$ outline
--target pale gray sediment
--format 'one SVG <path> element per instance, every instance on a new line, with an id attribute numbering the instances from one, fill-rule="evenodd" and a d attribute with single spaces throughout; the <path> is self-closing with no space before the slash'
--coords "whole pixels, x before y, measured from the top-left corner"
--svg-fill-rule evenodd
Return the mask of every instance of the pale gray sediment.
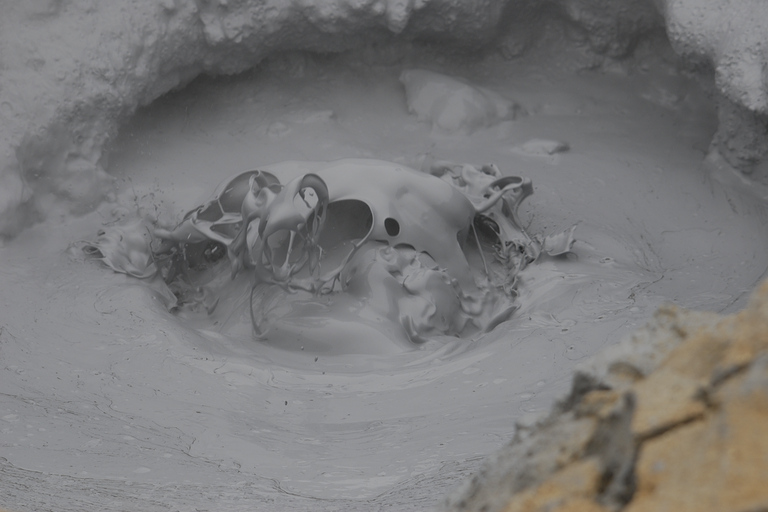
<path id="1" fill-rule="evenodd" d="M 502 507 L 512 492 L 533 487 L 553 471 L 558 454 L 552 438 L 584 445 L 617 475 L 630 455 L 624 438 L 603 438 L 562 418 L 575 415 L 576 400 L 564 400 L 545 421 L 550 402 L 567 390 L 575 364 L 643 324 L 664 297 L 691 307 L 730 312 L 741 307 L 766 268 L 763 205 L 706 182 L 706 167 L 765 196 L 754 183 L 766 185 L 768 91 L 764 1 L 633 0 L 484 1 L 446 0 L 211 2 L 172 0 L 108 3 L 85 0 L 34 0 L 8 5 L 0 18 L 0 231 L 2 235 L 0 353 L 3 375 L 0 505 L 19 510 L 175 509 L 268 510 L 425 510 L 475 469 L 481 473 L 451 496 L 451 510 L 472 510 L 471 502 Z M 236 344 L 203 326 L 203 334 L 163 312 L 153 294 L 132 282 L 63 254 L 66 245 L 94 234 L 96 225 L 114 222 L 131 202 L 177 212 L 193 207 L 197 196 L 224 176 L 277 160 L 353 157 L 387 158 L 416 167 L 430 157 L 460 159 L 480 165 L 504 159 L 521 167 L 501 170 L 530 177 L 537 189 L 525 218 L 542 232 L 555 233 L 577 225 L 577 258 L 546 261 L 523 279 L 520 319 L 485 341 L 446 345 L 424 354 L 389 354 L 387 359 L 326 356 L 295 339 L 287 352 L 279 346 Z M 621 385 L 619 366 L 647 376 L 675 346 L 674 333 L 662 314 L 651 327 L 593 359 L 572 396 Z M 396 73 L 378 72 L 388 66 L 420 70 L 427 63 L 458 78 L 450 83 L 465 111 L 435 103 L 410 104 Z M 345 88 L 357 113 L 395 124 L 397 129 L 365 132 L 374 122 L 357 124 L 334 90 Z M 607 507 L 625 504 L 627 489 L 618 482 L 599 497 Z M 714 315 L 677 312 L 676 324 L 710 326 Z M 558 97 L 555 69 L 574 73 L 573 89 Z M 518 440 L 481 468 L 480 459 L 514 434 Z M 214 96 L 231 122 L 222 122 L 205 106 Z M 338 136 L 336 144 L 315 141 L 317 132 Z M 232 76 L 231 81 L 197 80 L 201 75 Z M 630 402 L 612 418 L 626 423 Z M 367 111 L 369 94 L 383 105 Z M 639 100 L 620 96 L 634 86 Z M 261 76 L 237 75 L 261 66 Z M 240 146 L 257 147 L 259 161 Z M 220 153 L 209 149 L 211 140 L 222 142 Z M 327 55 L 348 55 L 347 66 Z M 527 75 L 514 76 L 515 61 Z M 209 161 L 210 173 L 194 166 Z M 705 93 L 688 84 L 693 76 Z M 467 61 L 492 62 L 473 68 Z"/>

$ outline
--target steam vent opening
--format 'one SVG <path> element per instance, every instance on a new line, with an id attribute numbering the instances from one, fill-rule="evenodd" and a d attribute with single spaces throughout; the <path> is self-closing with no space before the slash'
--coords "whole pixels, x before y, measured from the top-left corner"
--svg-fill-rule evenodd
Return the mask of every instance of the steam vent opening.
<path id="1" fill-rule="evenodd" d="M 733 12 L 723 26 L 739 27 L 741 37 L 711 36 L 688 2 L 625 0 L 611 4 L 585 0 L 547 2 L 443 0 L 369 2 L 309 0 L 267 8 L 258 0 L 220 2 L 148 1 L 99 6 L 77 0 L 26 3 L 9 8 L 0 21 L 0 351 L 2 392 L 0 396 L 0 506 L 13 510 L 479 510 L 465 496 L 487 499 L 485 510 L 504 510 L 511 491 L 473 491 L 471 475 L 513 475 L 530 470 L 513 449 L 488 467 L 482 461 L 509 443 L 544 429 L 540 420 L 570 390 L 576 372 L 619 352 L 646 362 L 662 359 L 651 328 L 639 332 L 662 306 L 732 315 L 745 308 L 767 269 L 768 88 L 739 58 L 764 42 L 761 7 L 726 1 Z M 640 488 L 601 484 L 595 502 L 612 510 L 629 509 Z M 622 374 L 626 382 L 643 379 L 651 363 L 635 364 Z M 642 460 L 633 456 L 630 482 L 642 481 Z M 609 397 L 609 384 L 592 384 Z"/>

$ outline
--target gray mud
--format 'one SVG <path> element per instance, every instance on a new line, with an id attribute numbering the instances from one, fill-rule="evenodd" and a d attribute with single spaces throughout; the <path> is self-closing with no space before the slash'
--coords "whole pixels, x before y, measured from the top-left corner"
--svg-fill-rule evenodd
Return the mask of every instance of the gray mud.
<path id="1" fill-rule="evenodd" d="M 544 411 L 569 385 L 573 366 L 643 324 L 662 302 L 727 313 L 739 308 L 768 265 L 764 209 L 709 179 L 702 165 L 717 119 L 707 96 L 668 62 L 630 62 L 602 72 L 576 73 L 523 61 L 488 60 L 472 64 L 453 63 L 431 68 L 495 92 L 522 107 L 521 115 L 466 133 L 444 134 L 408 112 L 399 66 L 378 66 L 340 59 L 318 60 L 299 58 L 274 60 L 259 70 L 228 79 L 201 79 L 140 111 L 113 144 L 109 171 L 120 183 L 115 201 L 84 217 L 49 218 L 0 248 L 0 352 L 4 373 L 0 403 L 2 506 L 22 510 L 294 510 L 427 509 L 513 435 L 514 423 L 527 414 Z M 555 233 L 577 224 L 573 254 L 536 262 L 521 274 L 519 311 L 489 334 L 471 339 L 437 338 L 421 346 L 369 354 L 322 353 L 300 343 L 260 343 L 247 336 L 225 336 L 212 325 L 192 324 L 168 312 L 144 283 L 86 260 L 71 244 L 140 209 L 170 220 L 203 201 L 219 181 L 234 173 L 287 160 L 331 160 L 350 157 L 388 160 L 418 168 L 426 158 L 498 165 L 502 172 L 532 178 L 535 192 L 521 207 L 522 221 L 535 232 Z"/>

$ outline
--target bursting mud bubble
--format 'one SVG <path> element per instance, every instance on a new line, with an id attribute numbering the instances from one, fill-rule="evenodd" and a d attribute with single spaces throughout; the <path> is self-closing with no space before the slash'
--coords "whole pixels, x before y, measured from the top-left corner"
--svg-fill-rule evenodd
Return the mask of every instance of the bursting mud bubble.
<path id="1" fill-rule="evenodd" d="M 167 301 L 168 310 L 200 311 L 211 316 L 222 302 L 249 311 L 255 339 L 272 338 L 277 344 L 290 334 L 301 339 L 306 347 L 316 349 L 317 341 L 367 336 L 366 328 L 389 340 L 422 343 L 431 335 L 468 336 L 489 331 L 510 318 L 516 307 L 518 273 L 541 256 L 562 256 L 572 250 L 574 228 L 552 236 L 530 235 L 521 226 L 517 214 L 521 202 L 534 192 L 530 179 L 503 175 L 495 165 L 478 166 L 431 161 L 422 172 L 384 161 L 350 159 L 331 162 L 290 162 L 239 174 L 224 180 L 208 201 L 186 213 L 172 230 L 157 226 L 157 219 L 133 220 L 102 230 L 94 241 L 84 243 L 83 251 L 116 271 L 147 280 Z M 221 299 L 226 294 L 242 295 L 243 287 L 228 281 L 251 283 L 247 304 Z M 242 316 L 231 310 L 216 315 Z M 299 176 L 290 176 L 300 170 L 307 171 Z"/>

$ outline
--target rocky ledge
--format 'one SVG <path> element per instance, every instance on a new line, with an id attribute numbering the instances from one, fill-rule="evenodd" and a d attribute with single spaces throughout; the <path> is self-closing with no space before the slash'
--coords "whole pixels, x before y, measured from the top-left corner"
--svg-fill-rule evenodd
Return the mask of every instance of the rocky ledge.
<path id="1" fill-rule="evenodd" d="M 665 29 L 674 49 L 698 70 L 703 81 L 713 82 L 720 122 L 709 159 L 722 174 L 738 182 L 748 175 L 768 190 L 768 31 L 768 4 L 762 0 L 412 0 L 138 0 L 130 2 L 97 2 L 93 0 L 27 0 L 6 5 L 0 20 L 0 237 L 12 236 L 32 222 L 55 212 L 67 214 L 89 211 L 111 194 L 113 183 L 106 169 L 109 144 L 122 123 L 143 105 L 203 74 L 234 74 L 254 67 L 267 56 L 282 51 L 341 52 L 371 44 L 380 48 L 396 43 L 423 41 L 467 49 L 492 48 L 503 40 L 501 51 L 508 59 L 521 55 L 534 46 L 545 25 L 561 24 L 568 44 L 583 47 L 601 57 L 625 59 L 645 36 Z"/>
<path id="2" fill-rule="evenodd" d="M 759 286 L 745 311 L 729 316 L 689 311 L 672 306 L 661 308 L 647 327 L 597 357 L 576 373 L 570 395 L 555 406 L 548 416 L 519 423 L 512 442 L 485 463 L 483 469 L 447 499 L 441 510 L 448 512 L 566 512 L 649 511 L 743 512 L 768 510 L 768 430 L 768 281 Z"/>

